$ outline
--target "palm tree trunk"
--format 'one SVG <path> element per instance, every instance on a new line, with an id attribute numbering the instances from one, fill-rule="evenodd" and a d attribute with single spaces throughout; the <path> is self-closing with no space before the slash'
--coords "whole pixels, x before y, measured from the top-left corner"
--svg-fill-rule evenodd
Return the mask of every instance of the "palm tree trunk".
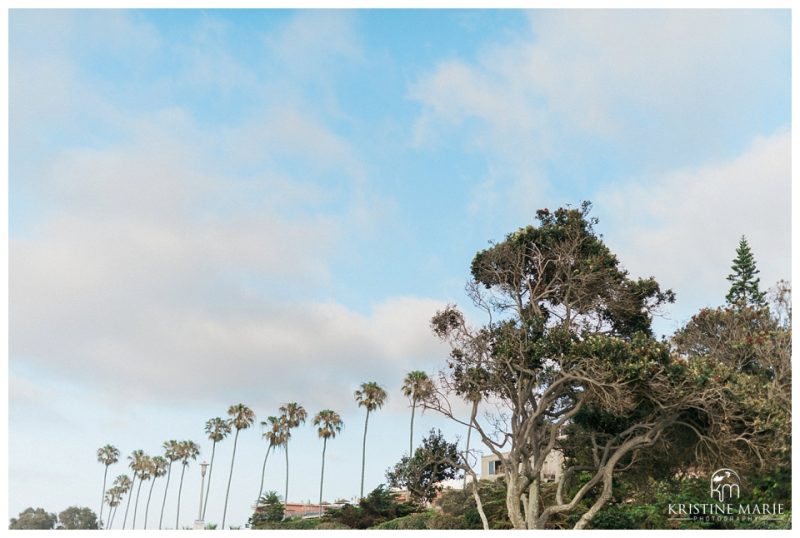
<path id="1" fill-rule="evenodd" d="M 319 502 L 319 509 L 320 519 L 322 516 L 322 509 L 323 487 L 324 476 L 325 460 L 325 454 L 326 450 L 327 438 L 323 438 L 322 464 L 321 471 L 320 487 Z"/>
<path id="2" fill-rule="evenodd" d="M 129 497 L 126 506 L 125 516 L 124 516 L 122 529 L 124 530 L 126 526 L 127 517 L 131 499 L 133 496 L 132 494 L 133 486 L 135 482 L 137 475 L 135 471 L 133 474 L 133 478 L 131 482 L 131 485 Z"/>
<path id="3" fill-rule="evenodd" d="M 210 490 L 211 479 L 211 475 L 213 470 L 213 466 L 215 453 L 215 448 L 218 441 L 214 441 L 212 448 L 212 454 L 208 474 L 208 482 L 206 490 L 206 495 L 202 511 L 201 519 L 205 521 L 205 516 L 208 499 L 208 494 Z"/>
<path id="4" fill-rule="evenodd" d="M 267 448 L 264 460 L 262 467 L 261 481 L 258 496 L 256 500 L 257 504 L 263 492 L 263 487 L 265 475 L 265 470 L 268 456 L 272 445 L 270 444 Z"/>
<path id="5" fill-rule="evenodd" d="M 230 470 L 228 483 L 226 493 L 222 522 L 221 526 L 221 530 L 225 530 L 225 525 L 228 501 L 231 482 L 234 465 L 237 444 L 239 432 L 241 430 L 237 429 L 234 441 L 233 451 Z"/>
<path id="6" fill-rule="evenodd" d="M 108 465 L 105 466 L 103 485 L 103 490 L 101 500 L 101 506 L 98 519 L 99 524 L 99 528 L 103 528 L 102 523 L 102 518 L 105 501 L 106 484 Z"/>
<path id="7" fill-rule="evenodd" d="M 171 468 L 173 461 L 170 461 L 168 467 L 167 481 L 165 486 L 164 497 L 163 497 L 161 510 L 159 522 L 159 530 L 161 530 L 162 526 L 164 510 L 167 496 L 171 473 Z"/>
<path id="8" fill-rule="evenodd" d="M 132 525 L 132 529 L 135 529 L 135 525 L 138 506 L 139 493 L 143 483 L 143 480 L 140 479 L 140 483 L 138 488 L 137 489 L 136 502 L 135 500 L 134 507 L 134 511 Z"/>
<path id="9" fill-rule="evenodd" d="M 469 467 L 469 453 L 470 439 L 472 427 L 472 421 L 474 420 L 477 413 L 477 401 L 474 401 L 470 419 L 466 441 L 465 458 L 465 464 Z M 463 489 L 466 489 L 467 473 L 465 472 L 463 485 Z"/>
<path id="10" fill-rule="evenodd" d="M 285 510 L 288 502 L 288 497 L 289 475 L 289 469 L 288 446 L 288 438 L 287 438 L 284 446 L 285 450 L 286 472 L 285 485 L 284 506 Z"/>
<path id="11" fill-rule="evenodd" d="M 361 480 L 360 495 L 360 499 L 363 499 L 364 486 L 365 466 L 365 454 L 367 433 L 369 413 L 369 408 L 367 411 L 365 422 L 364 434 L 362 446 L 362 465 Z"/>
<path id="12" fill-rule="evenodd" d="M 110 511 L 109 524 L 106 529 L 111 529 L 113 524 L 114 518 L 115 515 L 117 510 L 117 506 L 114 506 L 113 509 L 110 507 Z"/>
<path id="13" fill-rule="evenodd" d="M 414 421 L 416 405 L 416 399 L 412 399 L 412 411 L 410 429 L 409 453 L 409 460 L 413 455 L 413 435 Z"/>
<path id="14" fill-rule="evenodd" d="M 148 496 L 146 506 L 144 525 L 143 527 L 146 531 L 148 518 L 149 510 L 149 506 L 152 494 L 155 481 L 155 476 L 152 480 L 151 487 Z"/>
<path id="15" fill-rule="evenodd" d="M 179 522 L 180 502 L 181 498 L 182 488 L 182 484 L 184 477 L 185 470 L 188 464 L 184 463 L 182 465 L 182 469 L 178 495 L 177 507 L 176 512 L 176 524 L 175 529 L 180 531 Z"/>

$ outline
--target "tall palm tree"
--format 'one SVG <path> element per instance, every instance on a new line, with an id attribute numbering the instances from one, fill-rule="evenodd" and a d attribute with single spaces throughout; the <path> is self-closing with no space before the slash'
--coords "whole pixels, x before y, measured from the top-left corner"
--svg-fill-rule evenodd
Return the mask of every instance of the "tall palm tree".
<path id="1" fill-rule="evenodd" d="M 255 413 L 248 407 L 241 403 L 231 406 L 228 410 L 228 415 L 232 418 L 230 419 L 232 426 L 236 429 L 228 484 L 227 487 L 221 529 L 225 530 L 225 524 L 227 511 L 227 507 L 232 476 L 236 452 L 236 448 L 239 434 L 241 430 L 249 428 L 255 422 Z"/>
<path id="2" fill-rule="evenodd" d="M 231 426 L 229 422 L 218 416 L 207 421 L 205 425 L 205 431 L 209 439 L 213 442 L 211 459 L 208 472 L 208 480 L 204 503 L 200 519 L 204 520 L 209 494 L 214 461 L 216 444 L 221 441 L 231 433 Z"/>
<path id="3" fill-rule="evenodd" d="M 482 371 L 476 368 L 468 368 L 464 377 L 457 391 L 471 403 L 471 412 L 468 424 L 468 431 L 466 439 L 465 456 L 465 463 L 469 468 L 469 452 L 471 432 L 473 427 L 473 423 L 476 419 L 478 407 L 482 399 L 482 394 L 480 390 L 481 384 Z M 463 481 L 463 489 L 466 490 L 467 473 L 465 471 Z"/>
<path id="4" fill-rule="evenodd" d="M 285 434 L 285 439 L 284 444 L 286 463 L 286 469 L 285 490 L 284 503 L 288 503 L 289 468 L 288 447 L 288 442 L 291 436 L 291 430 L 304 423 L 307 417 L 307 412 L 301 405 L 295 402 L 290 402 L 280 407 L 279 410 L 283 419 L 283 423 Z"/>
<path id="5" fill-rule="evenodd" d="M 163 443 L 164 455 L 168 462 L 167 473 L 167 481 L 165 486 L 164 497 L 163 497 L 159 523 L 159 530 L 161 530 L 163 521 L 164 510 L 170 481 L 172 464 L 180 458 L 180 443 L 175 440 L 169 440 Z"/>
<path id="6" fill-rule="evenodd" d="M 430 397 L 433 392 L 433 383 L 425 372 L 421 371 L 412 371 L 407 374 L 402 385 L 402 393 L 410 399 L 412 409 L 410 430 L 409 451 L 409 458 L 413 456 L 413 434 L 415 411 L 418 402 Z"/>
<path id="7" fill-rule="evenodd" d="M 284 444 L 286 440 L 285 437 L 285 429 L 282 423 L 282 419 L 275 416 L 269 416 L 266 421 L 261 421 L 261 426 L 267 430 L 261 436 L 268 441 L 267 448 L 262 468 L 261 479 L 258 498 L 260 499 L 263 494 L 263 490 L 265 474 L 265 470 L 268 456 L 271 450 Z"/>
<path id="8" fill-rule="evenodd" d="M 138 472 L 139 484 L 137 490 L 136 499 L 134 502 L 134 509 L 132 525 L 132 529 L 135 529 L 135 525 L 138 507 L 139 494 L 144 481 L 150 479 L 150 457 L 146 455 L 143 451 L 135 451 L 133 463 L 132 464 L 136 466 L 136 471 Z"/>
<path id="9" fill-rule="evenodd" d="M 328 438 L 335 438 L 337 433 L 340 433 L 343 426 L 343 422 L 339 414 L 334 411 L 329 409 L 325 409 L 316 414 L 313 420 L 313 425 L 318 427 L 318 436 L 323 439 L 322 463 L 320 484 L 319 503 L 320 517 L 322 517 L 322 509 L 323 487 L 325 463 L 325 455 Z"/>
<path id="10" fill-rule="evenodd" d="M 114 481 L 114 488 L 116 488 L 119 500 L 118 504 L 121 503 L 121 499 L 124 494 L 128 493 L 132 485 L 131 479 L 127 475 L 123 474 L 122 475 L 118 475 Z M 113 521 L 116 514 L 117 509 L 116 506 L 111 519 L 109 523 L 109 529 L 113 525 Z"/>
<path id="11" fill-rule="evenodd" d="M 147 525 L 149 510 L 149 506 L 154 486 L 156 479 L 165 475 L 167 471 L 168 465 L 167 459 L 161 456 L 155 456 L 150 459 L 150 468 L 149 470 L 152 477 L 152 480 L 147 500 L 146 507 L 144 525 L 143 529 L 147 529 Z"/>
<path id="12" fill-rule="evenodd" d="M 120 453 L 118 449 L 112 445 L 108 444 L 97 450 L 97 458 L 98 462 L 104 465 L 103 491 L 101 497 L 101 506 L 98 519 L 99 528 L 103 528 L 103 522 L 102 518 L 105 498 L 107 473 L 109 466 L 118 462 Z"/>
<path id="13" fill-rule="evenodd" d="M 196 459 L 199 454 L 200 450 L 198 445 L 192 441 L 182 441 L 179 446 L 179 454 L 182 465 L 181 475 L 178 496 L 176 514 L 176 523 L 175 530 L 180 529 L 179 524 L 180 503 L 181 499 L 182 487 L 185 471 L 189 464 L 190 459 Z"/>
<path id="14" fill-rule="evenodd" d="M 131 498 L 133 497 L 132 493 L 138 474 L 138 470 L 141 463 L 141 459 L 146 454 L 141 450 L 134 450 L 128 458 L 129 467 L 133 472 L 133 476 L 129 490 L 131 494 L 128 497 L 122 528 L 124 530 L 126 526 L 127 518 L 129 510 Z"/>
<path id="15" fill-rule="evenodd" d="M 104 528 L 110 529 L 113 522 L 113 515 L 117 506 L 119 503 L 121 496 L 119 488 L 114 486 L 107 490 L 104 498 L 104 502 L 109 505 L 109 524 Z"/>
<path id="16" fill-rule="evenodd" d="M 366 415 L 362 451 L 362 466 L 361 479 L 360 498 L 363 498 L 364 487 L 365 459 L 366 442 L 368 423 L 370 412 L 374 411 L 382 407 L 387 397 L 385 390 L 377 382 L 367 382 L 361 384 L 360 389 L 356 390 L 354 394 L 355 399 L 359 407 L 365 407 L 367 411 Z"/>

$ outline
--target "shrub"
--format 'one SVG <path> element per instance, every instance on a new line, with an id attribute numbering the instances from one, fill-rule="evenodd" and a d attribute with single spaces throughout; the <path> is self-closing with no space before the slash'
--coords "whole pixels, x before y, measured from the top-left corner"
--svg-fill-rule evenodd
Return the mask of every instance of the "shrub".
<path id="1" fill-rule="evenodd" d="M 421 513 L 415 513 L 379 524 L 374 529 L 395 530 L 419 530 L 428 529 L 427 522 L 435 515 L 431 512 L 425 512 Z"/>
<path id="2" fill-rule="evenodd" d="M 353 529 L 364 529 L 373 527 L 387 521 L 408 515 L 419 510 L 417 506 L 410 504 L 397 502 L 394 494 L 382 484 L 355 506 L 348 504 L 339 509 L 331 509 L 324 514 L 322 520 L 341 524 Z"/>
<path id="3" fill-rule="evenodd" d="M 433 530 L 463 529 L 467 529 L 465 518 L 461 517 L 444 514 L 436 514 L 427 520 L 427 528 Z"/>
<path id="4" fill-rule="evenodd" d="M 340 523 L 333 521 L 323 521 L 315 528 L 318 530 L 331 530 L 350 529 L 350 527 Z"/>

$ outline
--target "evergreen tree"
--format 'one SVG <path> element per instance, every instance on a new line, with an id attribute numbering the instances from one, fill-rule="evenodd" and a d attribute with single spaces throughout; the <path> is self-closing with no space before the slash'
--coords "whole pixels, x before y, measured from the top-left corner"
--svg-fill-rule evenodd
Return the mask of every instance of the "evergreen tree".
<path id="1" fill-rule="evenodd" d="M 732 283 L 726 299 L 729 304 L 736 305 L 765 306 L 765 294 L 759 290 L 760 279 L 756 276 L 759 272 L 751 250 L 746 238 L 742 236 L 736 251 L 736 256 L 731 267 L 732 273 L 726 278 Z"/>

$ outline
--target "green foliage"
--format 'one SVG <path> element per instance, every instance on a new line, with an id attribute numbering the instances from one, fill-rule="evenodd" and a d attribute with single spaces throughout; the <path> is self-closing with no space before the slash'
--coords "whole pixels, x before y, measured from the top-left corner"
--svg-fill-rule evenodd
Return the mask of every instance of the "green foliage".
<path id="1" fill-rule="evenodd" d="M 456 465 L 459 460 L 459 455 L 456 443 L 448 443 L 442 435 L 441 431 L 432 429 L 427 437 L 422 441 L 422 445 L 416 449 L 412 458 L 405 456 L 391 469 L 387 470 L 386 477 L 390 486 L 402 489 L 408 489 L 412 502 L 431 502 L 441 489 L 440 482 L 458 477 L 459 473 Z"/>
<path id="2" fill-rule="evenodd" d="M 396 496 L 382 484 L 371 492 L 355 506 L 348 504 L 339 509 L 331 509 L 322 516 L 322 522 L 331 522 L 341 524 L 353 529 L 364 529 L 373 527 L 387 521 L 408 515 L 419 510 L 418 506 L 408 503 L 401 503 L 397 501 Z"/>
<path id="3" fill-rule="evenodd" d="M 472 492 L 470 484 L 466 490 L 452 489 L 444 490 L 437 503 L 443 515 L 460 520 L 459 526 L 449 528 L 483 529 L 482 524 Z M 484 511 L 491 529 L 508 529 L 512 527 L 506 511 L 506 488 L 504 479 L 500 479 L 494 481 L 482 480 L 478 482 L 478 490 Z"/>
<path id="4" fill-rule="evenodd" d="M 464 518 L 445 514 L 436 513 L 427 520 L 427 528 L 433 530 L 459 530 L 468 528 Z"/>
<path id="5" fill-rule="evenodd" d="M 10 521 L 9 529 L 14 530 L 49 530 L 54 528 L 56 523 L 57 519 L 55 514 L 46 512 L 43 508 L 35 508 L 29 507 L 20 513 L 17 518 L 11 518 Z"/>
<path id="6" fill-rule="evenodd" d="M 264 522 L 250 528 L 261 530 L 275 530 L 279 529 L 292 530 L 307 530 L 318 529 L 321 523 L 318 518 L 312 518 L 304 519 L 299 517 L 296 517 L 281 521 Z"/>
<path id="7" fill-rule="evenodd" d="M 98 529 L 97 515 L 89 508 L 85 507 L 72 506 L 59 513 L 59 522 L 61 527 L 68 530 L 77 530 Z"/>
<path id="8" fill-rule="evenodd" d="M 759 290 L 760 279 L 756 276 L 759 272 L 751 250 L 746 239 L 743 235 L 736 251 L 736 257 L 731 268 L 732 272 L 727 278 L 731 283 L 731 287 L 726 297 L 727 302 L 731 305 L 765 307 L 765 294 Z"/>
<path id="9" fill-rule="evenodd" d="M 349 529 L 351 528 L 339 522 L 331 521 L 325 521 L 323 520 L 317 525 L 316 530 L 338 530 Z"/>
<path id="10" fill-rule="evenodd" d="M 768 529 L 791 528 L 791 516 L 790 475 L 784 471 L 757 476 L 743 476 L 742 493 L 734 505 L 734 512 L 738 511 L 738 505 L 783 503 L 785 507 L 785 513 L 775 519 L 754 518 L 726 519 L 715 518 L 688 520 L 670 519 L 669 506 L 683 504 L 705 504 L 713 502 L 709 497 L 709 481 L 707 476 L 651 480 L 644 487 L 620 488 L 613 502 L 606 505 L 591 522 L 591 527 L 597 529 Z M 571 517 L 576 519 L 580 514 Z"/>
<path id="11" fill-rule="evenodd" d="M 414 513 L 382 523 L 374 527 L 375 529 L 392 530 L 420 530 L 429 528 L 428 524 L 435 514 L 432 510 L 420 513 Z"/>
<path id="12" fill-rule="evenodd" d="M 675 349 L 687 362 L 701 384 L 717 383 L 723 386 L 728 400 L 725 410 L 731 417 L 727 422 L 726 427 L 748 439 L 748 446 L 758 447 L 758 455 L 749 458 L 750 464 L 762 463 L 772 468 L 787 468 L 791 465 L 791 322 L 781 318 L 778 305 L 773 309 L 738 305 L 712 309 L 708 308 L 699 311 L 673 338 Z M 748 461 L 738 463 L 738 470 L 745 471 Z M 783 300 L 788 300 L 789 289 L 782 290 Z"/>
<path id="13" fill-rule="evenodd" d="M 275 491 L 270 491 L 259 498 L 255 511 L 248 522 L 249 526 L 254 529 L 267 528 L 267 524 L 283 521 L 284 515 L 284 506 L 278 495 Z"/>

